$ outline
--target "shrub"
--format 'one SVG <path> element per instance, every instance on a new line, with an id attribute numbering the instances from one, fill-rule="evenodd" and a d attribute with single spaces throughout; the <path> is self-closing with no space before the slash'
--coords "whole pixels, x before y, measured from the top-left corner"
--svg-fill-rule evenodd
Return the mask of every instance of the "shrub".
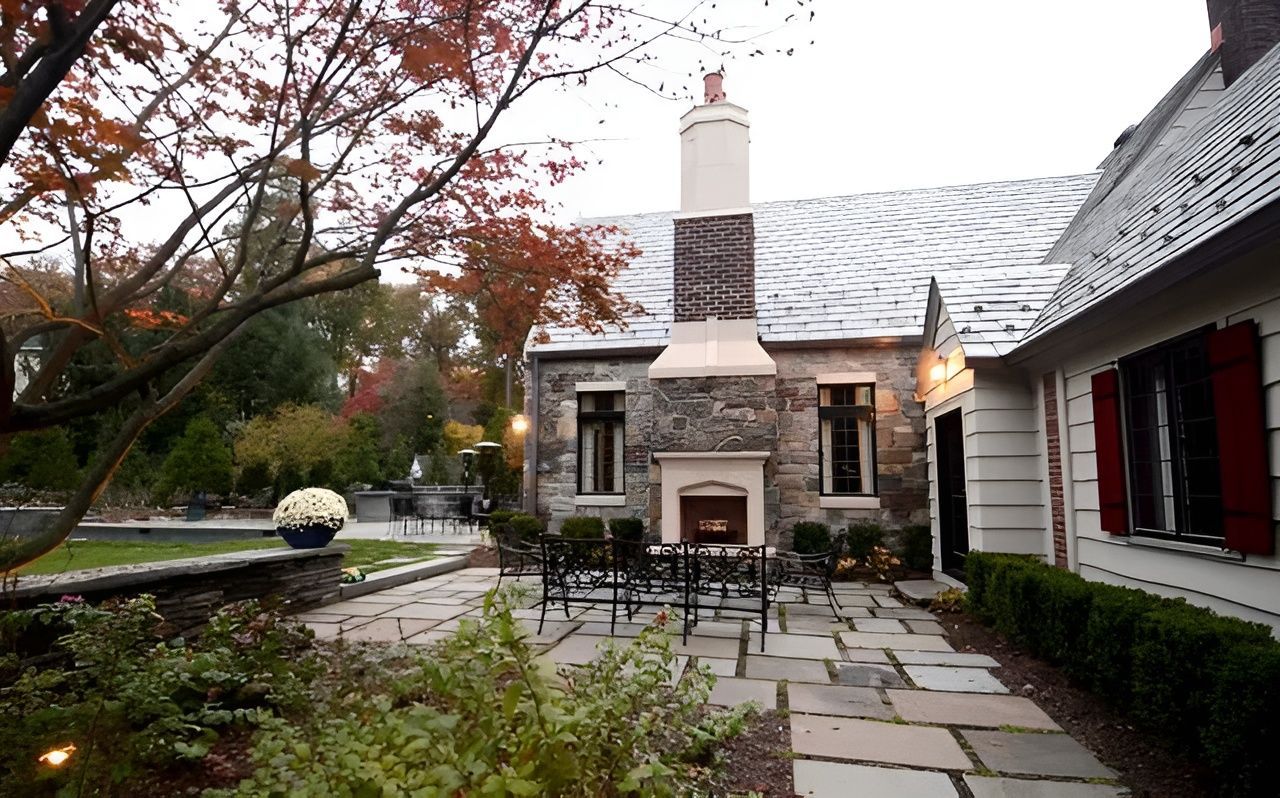
<path id="1" fill-rule="evenodd" d="M 573 516 L 563 520 L 560 530 L 561 537 L 575 539 L 600 539 L 604 538 L 605 526 L 604 521 L 598 517 Z"/>
<path id="2" fill-rule="evenodd" d="M 881 525 L 872 521 L 855 521 L 846 529 L 846 545 L 850 556 L 858 560 L 864 560 L 869 557 L 877 546 L 884 546 L 884 531 Z"/>
<path id="3" fill-rule="evenodd" d="M 611 518 L 608 523 L 611 536 L 616 539 L 629 542 L 640 542 L 644 535 L 644 523 L 642 519 L 633 517 Z"/>
<path id="4" fill-rule="evenodd" d="M 930 571 L 933 565 L 932 544 L 932 531 L 929 525 L 911 525 L 904 527 L 901 531 L 901 559 L 906 567 L 913 570 Z"/>
<path id="5" fill-rule="evenodd" d="M 1151 728 L 1170 730 L 1190 745 L 1198 742 L 1199 732 L 1208 723 L 1208 698 L 1217 669 L 1228 650 L 1239 643 L 1265 643 L 1271 641 L 1270 628 L 1222 616 L 1175 600 L 1146 613 L 1135 626 L 1133 657 L 1133 713 Z"/>
<path id="6" fill-rule="evenodd" d="M 343 795 L 489 795 L 581 797 L 707 795 L 698 775 L 722 740 L 742 730 L 743 712 L 703 711 L 712 678 L 707 670 L 693 672 L 672 686 L 670 672 L 675 656 L 667 633 L 651 626 L 624 648 L 608 643 L 598 657 L 566 679 L 539 664 L 539 654 L 505 597 L 488 596 L 480 622 L 463 621 L 457 634 L 432 649 L 407 654 L 411 662 L 401 679 L 385 679 L 382 694 L 355 703 L 337 696 L 321 710 L 325 718 L 310 728 L 283 726 L 260 735 L 253 752 L 258 771 L 239 785 L 236 795 L 325 795 L 339 785 Z"/>
<path id="7" fill-rule="evenodd" d="M 792 528 L 793 539 L 792 550 L 800 554 L 815 554 L 829 552 L 832 548 L 832 541 L 830 527 L 826 524 L 818 522 L 798 522 Z"/>
<path id="8" fill-rule="evenodd" d="M 20 433 L 14 436 L 4 457 L 0 459 L 0 482 L 20 484 L 32 490 L 69 490 L 78 484 L 78 465 L 72 443 L 66 431 L 59 427 L 40 430 Z"/>
<path id="9" fill-rule="evenodd" d="M 1027 557 L 971 552 L 965 563 L 969 589 L 966 604 L 970 611 L 1042 657 L 1060 663 L 1066 672 L 1130 713 L 1145 726 L 1203 750 L 1225 794 L 1242 795 L 1276 794 L 1277 777 L 1267 758 L 1280 742 L 1280 644 L 1272 639 L 1269 627 L 1217 614 L 1209 610 L 1135 590 L 1090 581 Z"/>
<path id="10" fill-rule="evenodd" d="M 223 442 L 221 434 L 212 420 L 198 415 L 191 420 L 163 463 L 155 492 L 162 501 L 166 501 L 178 494 L 202 491 L 223 495 L 230 493 L 234 480 L 231 449 Z"/>
<path id="11" fill-rule="evenodd" d="M 1280 646 L 1270 643 L 1233 645 L 1225 652 L 1217 666 L 1211 692 L 1207 696 L 1208 718 L 1200 739 L 1207 761 L 1219 776 L 1222 793 L 1233 795 L 1280 795 L 1280 774 L 1271 758 L 1280 747 Z"/>
<path id="12" fill-rule="evenodd" d="M 198 640 L 191 641 L 165 634 L 151 597 L 145 596 L 95 607 L 79 602 L 62 602 L 26 612 L 26 622 L 59 636 L 51 654 L 14 674 L 0 694 L 0 711 L 7 720 L 0 728 L 0 777 L 0 795 L 53 794 L 53 790 L 33 792 L 29 788 L 39 778 L 65 785 L 66 795 L 106 795 L 147 794 L 118 785 L 145 772 L 200 761 L 224 730 L 256 725 L 285 712 L 300 712 L 308 706 L 308 685 L 320 674 L 319 662 L 311 648 L 311 632 L 251 602 L 229 605 L 215 614 Z M 78 750 L 68 766 L 54 773 L 34 773 L 39 753 L 74 740 Z"/>
<path id="13" fill-rule="evenodd" d="M 522 513 L 516 513 L 511 516 L 507 522 L 515 533 L 523 540 L 530 543 L 537 543 L 545 528 L 542 522 L 534 516 Z"/>
<path id="14" fill-rule="evenodd" d="M 505 509 L 498 509 L 491 512 L 488 519 L 491 526 L 507 523 L 519 512 L 515 510 Z"/>

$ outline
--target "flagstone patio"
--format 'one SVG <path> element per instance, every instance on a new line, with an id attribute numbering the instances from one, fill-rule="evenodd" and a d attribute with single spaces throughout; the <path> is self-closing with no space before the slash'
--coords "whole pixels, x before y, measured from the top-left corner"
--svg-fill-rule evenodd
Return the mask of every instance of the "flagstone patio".
<path id="1" fill-rule="evenodd" d="M 760 651 L 760 621 L 718 616 L 700 623 L 685 645 L 677 637 L 673 681 L 694 665 L 706 665 L 719 677 L 708 703 L 727 707 L 749 701 L 788 712 L 797 794 L 825 798 L 855 794 L 862 798 L 1056 797 L 1069 798 L 1114 798 L 1128 793 L 1114 781 L 1116 775 L 1027 698 L 1012 694 L 999 677 L 999 663 L 988 656 L 954 652 L 941 625 L 929 612 L 901 603 L 884 584 L 840 583 L 836 587 L 845 619 L 837 623 L 825 604 L 787 603 L 771 615 L 764 651 Z M 322 638 L 426 644 L 442 638 L 456 628 L 461 617 L 478 616 L 484 593 L 497 583 L 496 569 L 466 569 L 334 604 L 300 616 Z M 537 609 L 516 612 L 551 660 L 568 667 L 590 661 L 609 635 L 608 608 L 573 607 L 569 619 L 558 606 L 537 636 Z M 643 623 L 617 623 L 616 637 L 635 637 Z M 651 610 L 636 620 L 652 619 Z"/>

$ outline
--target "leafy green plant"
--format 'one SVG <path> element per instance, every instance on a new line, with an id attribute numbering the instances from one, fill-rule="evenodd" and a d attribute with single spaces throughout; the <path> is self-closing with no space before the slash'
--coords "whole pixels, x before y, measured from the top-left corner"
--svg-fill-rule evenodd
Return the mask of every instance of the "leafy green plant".
<path id="1" fill-rule="evenodd" d="M 814 522 L 798 522 L 792 527 L 793 541 L 792 548 L 798 554 L 815 554 L 829 552 L 832 548 L 832 540 L 830 527 L 826 523 Z"/>
<path id="2" fill-rule="evenodd" d="M 858 560 L 864 560 L 871 555 L 875 547 L 884 545 L 884 531 L 881 525 L 872 521 L 855 521 L 849 525 L 846 531 L 846 545 L 850 556 Z"/>
<path id="3" fill-rule="evenodd" d="M 931 601 L 929 606 L 929 610 L 952 613 L 960 611 L 964 607 L 965 591 L 959 588 L 953 587 L 939 592 Z"/>
<path id="4" fill-rule="evenodd" d="M 518 512 L 514 510 L 504 509 L 498 509 L 492 511 L 489 516 L 489 522 L 492 526 L 509 522 Z"/>
<path id="5" fill-rule="evenodd" d="M 633 517 L 611 518 L 608 523 L 610 533 L 614 539 L 630 542 L 640 542 L 644 535 L 644 523 L 642 519 Z"/>
<path id="6" fill-rule="evenodd" d="M 932 531 L 929 525 L 910 525 L 902 528 L 900 532 L 901 550 L 900 556 L 906 567 L 910 569 L 926 571 L 931 570 L 933 565 L 932 542 Z"/>
<path id="7" fill-rule="evenodd" d="M 530 543 L 537 543 L 540 537 L 545 531 L 542 521 L 534 516 L 522 513 L 518 513 L 511 516 L 507 522 L 518 536 L 523 540 Z"/>
<path id="8" fill-rule="evenodd" d="M 348 795 L 491 795 L 588 797 L 628 795 L 682 796 L 697 793 L 698 765 L 707 761 L 720 740 L 742 730 L 745 710 L 724 714 L 703 709 L 712 678 L 708 670 L 691 672 L 671 687 L 671 668 L 676 658 L 663 625 L 667 613 L 624 648 L 609 644 L 592 663 L 558 674 L 529 642 L 528 633 L 513 616 L 510 596 L 489 594 L 480 621 L 464 621 L 456 635 L 427 651 L 409 652 L 397 678 L 379 678 L 383 693 L 354 702 L 338 694 L 320 707 L 314 722 L 303 725 L 276 724 L 260 737 L 253 753 L 258 770 L 235 790 L 216 795 L 328 795 L 336 784 Z"/>
<path id="9" fill-rule="evenodd" d="M 217 426 L 208 418 L 197 416 L 191 420 L 162 465 L 155 493 L 164 502 L 181 492 L 207 491 L 214 494 L 225 495 L 230 492 L 234 481 L 234 473 L 231 450 L 223 441 Z"/>
<path id="10" fill-rule="evenodd" d="M 560 529 L 560 535 L 566 538 L 575 539 L 600 539 L 604 538 L 605 526 L 604 521 L 598 517 L 575 516 L 564 519 Z"/>
<path id="11" fill-rule="evenodd" d="M 78 462 L 70 439 L 65 429 L 56 427 L 20 433 L 13 437 L 6 452 L 0 460 L 0 482 L 16 483 L 33 490 L 65 490 L 75 487 L 78 482 Z"/>
<path id="12" fill-rule="evenodd" d="M 0 695 L 0 712 L 10 719 L 0 732 L 0 794 L 37 794 L 27 787 L 36 782 L 55 790 L 64 785 L 77 784 L 76 795 L 121 794 L 121 784 L 187 760 L 200 760 L 225 729 L 258 725 L 278 713 L 302 710 L 308 706 L 308 685 L 321 669 L 311 647 L 311 633 L 252 602 L 230 605 L 215 615 L 197 641 L 170 637 L 149 596 L 92 607 L 80 601 L 66 601 L 27 612 L 26 633 L 37 627 L 59 634 L 51 655 L 36 665 L 11 657 Z M 70 742 L 78 749 L 68 766 L 57 770 L 36 767 L 39 753 Z"/>

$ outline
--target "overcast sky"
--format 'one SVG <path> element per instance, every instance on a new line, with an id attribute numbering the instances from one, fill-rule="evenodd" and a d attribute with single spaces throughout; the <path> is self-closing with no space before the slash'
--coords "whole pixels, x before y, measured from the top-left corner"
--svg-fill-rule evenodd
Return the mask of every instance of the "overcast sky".
<path id="1" fill-rule="evenodd" d="M 769 43 L 798 47 L 793 57 L 745 58 L 725 64 L 727 97 L 751 113 L 751 193 L 753 202 L 1079 173 L 1093 170 L 1125 127 L 1138 121 L 1208 47 L 1209 35 L 1204 0 L 1076 0 L 1067 4 L 1016 0 L 913 0 L 906 2 L 815 0 L 816 22 L 777 33 Z M 564 138 L 605 138 L 584 148 L 584 155 L 603 161 L 562 191 L 567 216 L 585 217 L 674 209 L 678 204 L 679 156 L 677 120 L 692 104 L 695 81 L 684 76 L 698 66 L 687 50 L 670 53 L 672 80 L 690 85 L 689 98 L 676 104 L 615 80 L 593 81 L 588 87 L 528 107 L 509 121 L 506 137 L 554 134 Z M 763 0 L 719 0 L 749 25 L 760 12 Z"/>

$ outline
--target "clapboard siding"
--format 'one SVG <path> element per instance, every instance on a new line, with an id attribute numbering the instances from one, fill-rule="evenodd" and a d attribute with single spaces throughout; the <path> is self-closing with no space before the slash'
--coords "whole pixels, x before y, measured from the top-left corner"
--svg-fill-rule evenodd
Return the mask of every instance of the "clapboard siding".
<path id="1" fill-rule="evenodd" d="M 1044 482 L 1041 465 L 1042 449 L 1037 395 L 1032 385 L 1018 374 L 982 369 L 975 371 L 972 410 L 966 414 L 966 451 L 971 543 L 982 550 L 1045 554 L 1044 545 L 1047 515 L 1044 503 Z"/>

